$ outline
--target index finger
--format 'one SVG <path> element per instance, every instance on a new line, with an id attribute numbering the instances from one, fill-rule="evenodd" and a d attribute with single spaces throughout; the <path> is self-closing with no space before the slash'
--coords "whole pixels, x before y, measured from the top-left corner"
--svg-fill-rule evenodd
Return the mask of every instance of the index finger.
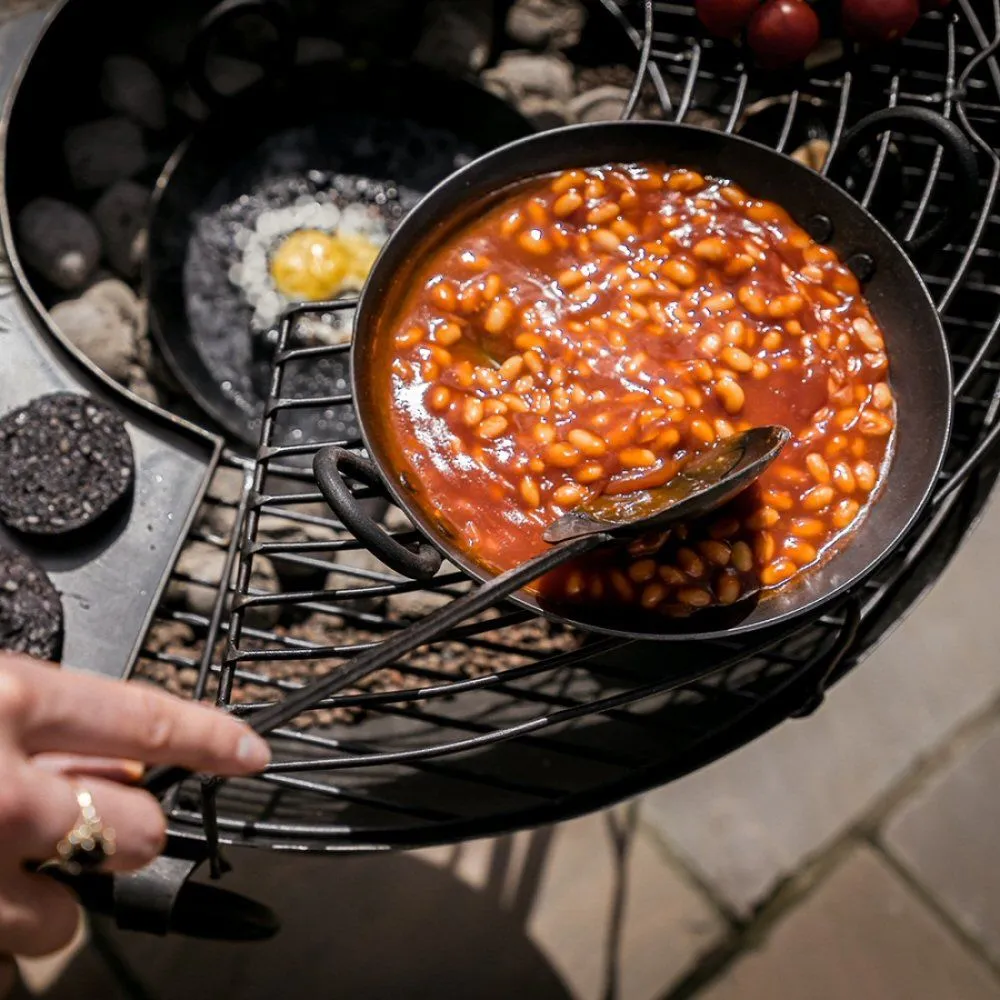
<path id="1" fill-rule="evenodd" d="M 146 684 L 127 683 L 61 670 L 18 656 L 0 658 L 0 725 L 11 724 L 19 734 L 21 747 L 28 755 L 54 751 L 140 760 L 149 764 L 176 764 L 192 770 L 228 776 L 259 772 L 270 760 L 270 751 L 265 741 L 236 719 L 215 708 L 195 702 L 186 702 Z"/>

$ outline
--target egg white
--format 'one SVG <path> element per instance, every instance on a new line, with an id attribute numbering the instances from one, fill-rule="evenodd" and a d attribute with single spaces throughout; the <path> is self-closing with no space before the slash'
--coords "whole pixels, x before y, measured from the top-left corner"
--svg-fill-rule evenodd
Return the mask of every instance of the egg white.
<path id="1" fill-rule="evenodd" d="M 295 206 L 261 211 L 253 228 L 243 227 L 235 235 L 235 245 L 241 252 L 241 258 L 229 268 L 229 278 L 253 310 L 251 331 L 258 334 L 274 329 L 284 310 L 295 303 L 277 288 L 270 272 L 271 258 L 283 239 L 299 230 L 317 230 L 332 236 L 363 236 L 380 249 L 390 234 L 379 212 L 371 206 L 352 204 L 343 207 L 304 196 Z M 312 315 L 300 322 L 301 332 L 311 339 L 330 344 L 343 343 L 350 340 L 350 324 L 341 320 L 342 314 L 332 314 L 330 323 Z M 354 291 L 360 287 L 359 283 L 347 281 L 342 291 Z"/>

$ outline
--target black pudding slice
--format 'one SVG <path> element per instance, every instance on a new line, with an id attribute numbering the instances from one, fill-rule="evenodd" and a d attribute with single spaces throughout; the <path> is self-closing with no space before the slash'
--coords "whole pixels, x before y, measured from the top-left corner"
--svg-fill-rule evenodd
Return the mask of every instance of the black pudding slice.
<path id="1" fill-rule="evenodd" d="M 44 571 L 28 557 L 12 550 L 0 548 L 0 650 L 21 653 L 45 660 L 57 660 L 62 642 L 63 618 L 60 596 Z"/>
<path id="2" fill-rule="evenodd" d="M 91 525 L 118 504 L 131 492 L 134 473 L 132 446 L 123 421 L 113 410 L 87 397 L 69 393 L 60 393 L 41 397 L 0 419 L 0 520 L 15 531 L 38 536 L 59 536 Z"/>

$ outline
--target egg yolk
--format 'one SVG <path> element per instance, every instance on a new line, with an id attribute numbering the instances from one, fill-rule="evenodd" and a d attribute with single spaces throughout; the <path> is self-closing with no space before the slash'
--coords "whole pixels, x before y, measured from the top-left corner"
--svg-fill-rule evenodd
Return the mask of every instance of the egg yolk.
<path id="1" fill-rule="evenodd" d="M 378 247 L 364 236 L 331 234 L 319 230 L 307 229 L 291 233 L 279 244 L 272 257 L 270 265 L 271 276 L 278 291 L 288 299 L 300 301 L 316 301 L 332 298 L 347 286 L 361 286 L 378 253 Z"/>

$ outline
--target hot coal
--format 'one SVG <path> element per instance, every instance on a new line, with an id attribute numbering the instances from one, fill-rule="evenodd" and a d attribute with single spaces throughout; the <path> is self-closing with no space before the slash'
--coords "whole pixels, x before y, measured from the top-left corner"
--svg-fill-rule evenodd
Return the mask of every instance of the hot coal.
<path id="1" fill-rule="evenodd" d="M 63 619 L 60 596 L 44 571 L 28 557 L 11 549 L 0 548 L 0 650 L 26 654 L 40 659 L 51 660 L 58 659 L 62 643 Z"/>
<path id="2" fill-rule="evenodd" d="M 114 411 L 91 398 L 69 393 L 59 393 L 39 398 L 0 419 L 0 520 L 10 528 L 31 535 L 58 536 L 90 526 L 122 502 L 132 490 L 134 468 L 132 447 L 125 425 Z"/>

